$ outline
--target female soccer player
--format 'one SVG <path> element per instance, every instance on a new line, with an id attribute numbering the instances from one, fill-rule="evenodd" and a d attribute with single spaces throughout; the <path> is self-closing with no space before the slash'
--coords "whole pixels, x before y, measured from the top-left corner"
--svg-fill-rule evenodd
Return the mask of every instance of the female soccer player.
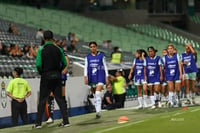
<path id="1" fill-rule="evenodd" d="M 147 97 L 147 83 L 144 76 L 144 59 L 146 55 L 146 52 L 145 51 L 140 49 L 141 50 L 137 50 L 135 54 L 136 58 L 134 59 L 133 64 L 130 71 L 129 75 L 128 77 L 130 81 L 131 79 L 133 71 L 134 73 L 134 79 L 133 77 L 134 83 L 137 87 L 138 95 L 139 109 L 142 109 L 143 107 L 143 103 L 144 101 L 144 106 L 146 109 L 147 105 L 146 101 Z M 142 87 L 143 89 L 143 99 L 142 96 Z"/>
<path id="2" fill-rule="evenodd" d="M 162 87 L 162 94 L 165 98 L 165 101 L 168 102 L 168 97 L 167 99 L 168 95 L 167 88 L 166 89 L 167 85 L 165 75 L 164 64 L 163 63 L 163 59 L 162 62 L 162 69 L 163 79 L 161 83 Z M 166 55 L 167 55 L 167 49 L 163 49 L 162 53 L 163 57 Z"/>
<path id="3" fill-rule="evenodd" d="M 193 89 L 192 90 L 192 103 L 195 104 L 195 99 L 194 101 L 195 95 L 195 85 L 197 69 L 196 63 L 197 61 L 197 54 L 193 47 L 192 48 L 191 44 L 186 44 L 185 47 L 185 52 L 183 53 L 182 54 L 183 71 L 184 75 L 184 80 L 185 84 L 186 92 L 187 101 L 186 104 L 191 104 L 191 102 L 189 98 L 189 88 Z"/>
<path id="4" fill-rule="evenodd" d="M 158 107 L 161 107 L 160 98 L 160 81 L 162 81 L 163 77 L 162 72 L 162 68 L 161 57 L 156 55 L 157 50 L 153 47 L 151 45 L 148 49 L 149 56 L 146 57 L 145 67 L 144 67 L 146 74 L 145 72 L 145 76 L 147 76 L 147 81 L 150 92 L 150 96 L 152 108 L 155 108 L 158 104 Z M 155 103 L 156 101 L 156 105 Z"/>
<path id="5" fill-rule="evenodd" d="M 102 101 L 101 96 L 101 91 L 105 83 L 108 83 L 108 73 L 106 64 L 105 57 L 103 53 L 97 51 L 97 43 L 95 42 L 91 42 L 90 41 L 89 46 L 91 53 L 88 54 L 85 59 L 84 77 L 85 84 L 87 84 L 91 86 L 96 86 L 96 89 L 94 97 L 95 103 L 96 114 L 96 118 L 100 118 L 101 116 L 100 111 L 101 113 L 101 105 Z"/>
<path id="6" fill-rule="evenodd" d="M 165 70 L 166 80 L 168 84 L 169 94 L 169 106 L 172 107 L 176 104 L 175 100 L 174 91 L 176 91 L 178 98 L 178 105 L 181 106 L 180 95 L 180 91 L 182 76 L 182 69 L 180 57 L 178 54 L 174 53 L 174 48 L 173 44 L 169 44 L 167 47 L 167 51 L 168 53 L 163 59 Z"/>

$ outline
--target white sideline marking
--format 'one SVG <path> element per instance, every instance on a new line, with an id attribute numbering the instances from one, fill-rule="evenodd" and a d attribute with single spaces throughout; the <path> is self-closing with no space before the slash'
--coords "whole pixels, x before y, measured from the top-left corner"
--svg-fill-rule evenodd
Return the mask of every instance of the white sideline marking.
<path id="1" fill-rule="evenodd" d="M 191 112 L 195 112 L 200 110 L 200 109 L 195 109 L 193 110 L 189 111 Z"/>
<path id="2" fill-rule="evenodd" d="M 142 120 L 140 121 L 136 121 L 138 122 L 131 123 L 124 125 L 114 127 L 106 129 L 96 132 L 97 133 L 101 133 L 109 131 L 123 127 L 124 127 L 136 124 L 144 122 L 146 120 Z"/>
<path id="3" fill-rule="evenodd" d="M 184 112 L 180 113 L 179 111 L 178 113 L 176 113 L 173 115 L 171 116 L 177 116 L 182 114 L 186 112 Z"/>
<path id="4" fill-rule="evenodd" d="M 142 120 L 140 121 L 136 121 L 138 122 L 131 123 L 124 125 L 119 126 L 106 129 L 96 132 L 97 133 L 101 133 L 109 131 L 123 127 L 124 127 L 136 124 L 141 123 L 147 120 Z M 172 116 L 177 116 L 185 113 L 187 112 L 180 112 L 182 113 L 178 112 L 173 115 Z M 163 116 L 160 118 L 165 118 L 172 117 L 169 115 L 165 115 L 167 116 Z M 193 110 L 189 111 L 191 112 L 195 112 L 200 110 L 200 109 L 195 109 Z"/>

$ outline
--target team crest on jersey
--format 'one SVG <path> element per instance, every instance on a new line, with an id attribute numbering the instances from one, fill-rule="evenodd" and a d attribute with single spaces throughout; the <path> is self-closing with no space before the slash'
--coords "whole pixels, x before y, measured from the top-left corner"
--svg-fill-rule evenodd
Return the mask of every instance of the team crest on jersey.
<path id="1" fill-rule="evenodd" d="M 92 70 L 92 74 L 95 74 L 97 72 L 97 68 L 93 68 Z"/>
<path id="2" fill-rule="evenodd" d="M 6 108 L 7 104 L 7 96 L 5 88 L 5 85 L 4 80 L 1 84 L 1 104 L 3 108 Z"/>

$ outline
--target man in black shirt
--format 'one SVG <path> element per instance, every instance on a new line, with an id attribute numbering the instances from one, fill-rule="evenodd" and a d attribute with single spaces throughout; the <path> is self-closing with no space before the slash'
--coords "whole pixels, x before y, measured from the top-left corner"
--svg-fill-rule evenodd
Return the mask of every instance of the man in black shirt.
<path id="1" fill-rule="evenodd" d="M 58 47 L 53 44 L 53 33 L 50 31 L 45 31 L 44 34 L 44 38 L 45 44 L 38 49 L 36 61 L 36 66 L 38 71 L 41 75 L 40 88 L 40 95 L 39 99 L 38 110 L 35 124 L 32 128 L 41 128 L 42 121 L 42 117 L 45 107 L 45 105 L 46 101 L 52 91 L 54 95 L 62 114 L 63 120 L 61 124 L 58 125 L 64 127 L 70 126 L 69 125 L 68 115 L 67 110 L 67 105 L 65 101 L 62 96 L 62 80 L 61 78 L 62 70 L 64 70 L 67 65 L 67 60 L 66 62 L 65 56 L 62 50 Z"/>

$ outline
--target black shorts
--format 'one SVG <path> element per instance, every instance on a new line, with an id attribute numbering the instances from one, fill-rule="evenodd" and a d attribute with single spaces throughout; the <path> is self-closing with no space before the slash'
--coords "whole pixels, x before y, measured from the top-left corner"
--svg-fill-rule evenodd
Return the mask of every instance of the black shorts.
<path id="1" fill-rule="evenodd" d="M 66 80 L 62 80 L 62 86 L 65 86 L 66 84 Z"/>

